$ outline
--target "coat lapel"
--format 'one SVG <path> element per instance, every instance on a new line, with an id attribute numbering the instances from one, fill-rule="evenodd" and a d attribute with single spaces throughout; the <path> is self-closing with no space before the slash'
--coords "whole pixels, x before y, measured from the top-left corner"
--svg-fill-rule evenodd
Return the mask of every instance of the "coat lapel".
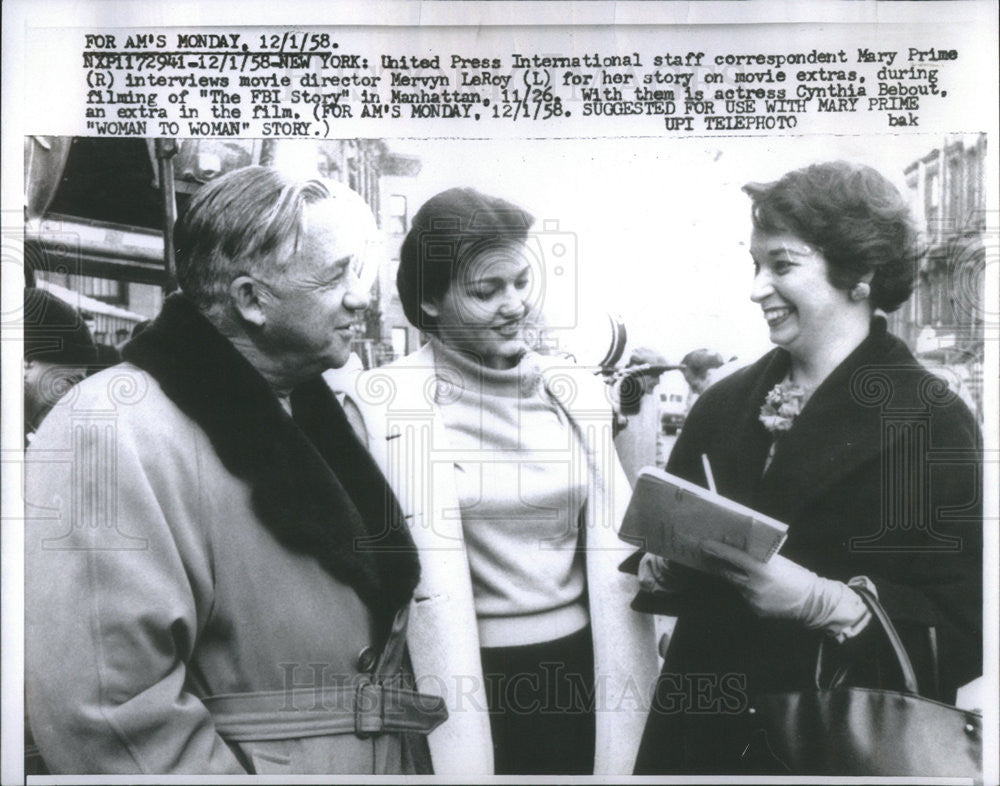
<path id="1" fill-rule="evenodd" d="M 432 348 L 430 344 L 386 369 L 374 369 L 363 374 L 359 386 L 359 397 L 374 440 L 382 443 L 375 449 L 391 485 L 406 507 L 404 514 L 413 539 L 426 564 L 434 563 L 436 569 L 424 571 L 425 582 L 418 585 L 417 600 L 448 594 L 453 587 L 471 587 L 468 571 L 458 497 L 454 481 L 454 466 L 447 431 L 434 399 L 438 380 Z M 380 406 L 365 392 L 391 390 L 391 399 Z"/>
<path id="2" fill-rule="evenodd" d="M 414 544 L 397 500 L 368 450 L 361 442 L 343 410 L 322 378 L 316 377 L 297 388 L 291 395 L 294 420 L 318 451 L 324 462 L 333 471 L 333 481 L 341 486 L 360 515 L 365 530 L 352 543 L 350 552 L 373 557 L 389 610 L 400 609 L 408 603 L 419 578 L 419 565 Z"/>
<path id="3" fill-rule="evenodd" d="M 899 353 L 895 340 L 885 334 L 884 322 L 876 320 L 869 337 L 829 375 L 814 393 L 790 430 L 779 437 L 773 462 L 761 482 L 759 497 L 761 509 L 782 521 L 793 522 L 813 501 L 824 497 L 834 485 L 880 454 L 883 449 L 882 419 L 885 403 L 905 408 L 911 404 L 897 399 L 915 386 L 897 384 L 901 373 L 919 373 L 920 369 L 907 352 Z"/>
<path id="4" fill-rule="evenodd" d="M 717 456 L 709 455 L 719 492 L 730 498 L 753 500 L 759 489 L 764 463 L 770 447 L 771 440 L 770 435 L 759 420 L 760 408 L 768 391 L 786 375 L 789 367 L 789 356 L 782 350 L 774 350 L 763 357 L 755 365 L 756 373 L 750 372 L 750 384 L 741 394 L 742 401 L 734 403 L 732 408 L 733 420 L 729 427 L 718 431 L 719 436 L 726 444 L 720 445 Z M 733 444 L 742 445 L 742 450 L 738 452 L 730 449 Z"/>
<path id="5" fill-rule="evenodd" d="M 254 507 L 263 524 L 290 550 L 313 555 L 336 578 L 353 587 L 380 621 L 388 623 L 397 609 L 408 601 L 420 571 L 407 530 L 398 526 L 397 504 L 353 433 L 341 409 L 320 379 L 310 382 L 292 393 L 296 421 L 289 417 L 263 378 L 185 297 L 176 294 L 168 298 L 160 315 L 148 329 L 124 348 L 124 358 L 152 374 L 167 396 L 205 431 L 225 468 L 251 486 Z M 387 545 L 390 556 L 371 548 L 359 548 L 359 544 Z"/>
<path id="6" fill-rule="evenodd" d="M 770 436 L 759 420 L 759 410 L 767 391 L 783 378 L 788 369 L 788 355 L 782 350 L 774 350 L 746 368 L 736 372 L 717 386 L 710 388 L 696 404 L 667 465 L 667 471 L 707 488 L 709 487 L 700 454 L 688 449 L 689 444 L 698 445 L 708 458 L 719 494 L 754 506 L 760 484 L 763 467 L 771 442 Z M 706 407 L 717 414 L 710 418 L 700 415 Z M 740 445 L 740 451 L 734 451 L 732 445 Z"/>

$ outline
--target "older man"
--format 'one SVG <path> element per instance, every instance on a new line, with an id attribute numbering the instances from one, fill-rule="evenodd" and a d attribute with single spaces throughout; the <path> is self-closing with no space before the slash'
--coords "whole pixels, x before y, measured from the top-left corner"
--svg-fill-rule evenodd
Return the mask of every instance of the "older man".
<path id="1" fill-rule="evenodd" d="M 426 773 L 425 734 L 444 718 L 440 702 L 413 692 L 405 649 L 406 614 L 420 568 L 398 505 L 320 375 L 348 360 L 352 325 L 368 303 L 356 273 L 374 219 L 355 193 L 316 181 L 293 182 L 272 170 L 252 166 L 221 177 L 197 192 L 175 232 L 181 293 L 168 298 L 158 319 L 124 350 L 125 363 L 87 379 L 51 411 L 28 452 L 26 554 L 27 704 L 37 745 L 50 771 L 67 773 Z"/>

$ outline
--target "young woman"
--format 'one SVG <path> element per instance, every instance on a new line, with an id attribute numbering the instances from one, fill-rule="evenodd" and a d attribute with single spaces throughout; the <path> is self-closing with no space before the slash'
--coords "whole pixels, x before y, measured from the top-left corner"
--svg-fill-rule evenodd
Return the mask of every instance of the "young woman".
<path id="1" fill-rule="evenodd" d="M 402 248 L 397 287 L 407 318 L 431 337 L 427 345 L 407 358 L 362 377 L 358 398 L 383 405 L 374 419 L 372 445 L 399 495 L 421 558 L 422 576 L 412 609 L 409 646 L 419 686 L 446 697 L 451 717 L 429 739 L 435 774 L 470 776 L 484 774 L 630 774 L 657 670 L 651 619 L 629 609 L 636 580 L 616 570 L 624 551 L 615 534 L 631 493 L 614 453 L 611 407 L 605 387 L 589 371 L 551 362 L 528 349 L 525 338 L 538 288 L 530 215 L 510 203 L 469 189 L 453 189 L 434 196 L 419 210 Z"/>

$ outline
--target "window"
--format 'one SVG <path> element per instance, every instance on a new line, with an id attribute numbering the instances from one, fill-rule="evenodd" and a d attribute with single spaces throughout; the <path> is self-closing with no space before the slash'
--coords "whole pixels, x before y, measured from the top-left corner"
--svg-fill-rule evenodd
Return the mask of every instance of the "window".
<path id="1" fill-rule="evenodd" d="M 87 296 L 110 303 L 123 305 L 125 301 L 125 288 L 123 282 L 115 280 L 85 276 L 72 276 L 70 283 L 70 288 Z"/>
<path id="2" fill-rule="evenodd" d="M 389 211 L 388 232 L 392 234 L 405 234 L 408 228 L 407 223 L 407 198 L 402 195 L 394 194 L 389 197 L 389 203 L 388 207 Z"/>
<path id="3" fill-rule="evenodd" d="M 408 354 L 408 332 L 406 327 L 393 327 L 391 333 L 392 350 L 395 357 L 399 358 Z"/>
<path id="4" fill-rule="evenodd" d="M 954 156 L 949 160 L 948 179 L 948 191 L 944 208 L 946 217 L 950 218 L 952 226 L 948 226 L 948 231 L 953 231 L 959 221 L 964 224 L 966 217 L 967 208 L 962 202 L 965 195 L 964 182 L 964 171 L 962 165 L 962 157 Z"/>

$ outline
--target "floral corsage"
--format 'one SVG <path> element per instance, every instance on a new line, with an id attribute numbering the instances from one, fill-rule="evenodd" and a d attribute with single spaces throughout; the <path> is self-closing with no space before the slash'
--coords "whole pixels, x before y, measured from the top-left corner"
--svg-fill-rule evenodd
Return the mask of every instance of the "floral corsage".
<path id="1" fill-rule="evenodd" d="M 767 393 L 764 404 L 761 408 L 759 419 L 766 429 L 773 434 L 791 429 L 795 418 L 802 411 L 807 395 L 805 390 L 790 380 L 787 379 L 778 384 Z"/>

